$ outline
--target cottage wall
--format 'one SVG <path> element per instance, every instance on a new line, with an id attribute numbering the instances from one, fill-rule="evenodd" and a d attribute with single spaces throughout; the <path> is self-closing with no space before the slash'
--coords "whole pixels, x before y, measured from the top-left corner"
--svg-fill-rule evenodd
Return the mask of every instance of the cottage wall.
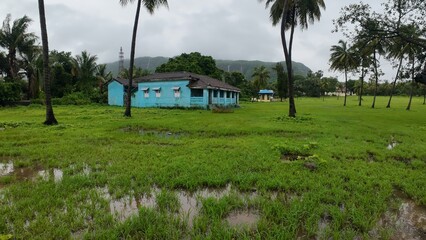
<path id="1" fill-rule="evenodd" d="M 118 106 L 124 106 L 124 89 L 123 85 L 117 82 L 118 81 L 113 81 L 108 84 L 108 103 L 109 105 Z"/>
<path id="2" fill-rule="evenodd" d="M 177 107 L 175 106 L 184 107 L 191 107 L 190 98 L 191 94 L 190 90 L 187 86 L 190 82 L 187 80 L 183 80 L 181 81 L 172 81 L 150 82 L 142 82 L 138 84 L 138 90 L 135 96 L 135 106 L 140 107 Z M 175 97 L 175 89 L 179 87 L 179 97 Z M 145 95 L 146 90 L 147 88 L 148 96 Z M 157 96 L 157 92 L 159 92 L 160 96 Z"/>

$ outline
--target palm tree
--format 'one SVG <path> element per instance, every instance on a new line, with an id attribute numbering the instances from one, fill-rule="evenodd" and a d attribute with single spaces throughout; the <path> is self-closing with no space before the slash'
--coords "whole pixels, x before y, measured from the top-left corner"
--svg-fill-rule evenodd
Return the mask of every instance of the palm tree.
<path id="1" fill-rule="evenodd" d="M 131 50 L 130 58 L 129 75 L 129 86 L 127 90 L 126 101 L 126 108 L 124 116 L 131 117 L 131 89 L 133 78 L 133 68 L 135 55 L 136 39 L 138 24 L 141 6 L 143 2 L 143 4 L 150 14 L 153 14 L 155 9 L 156 8 L 162 5 L 168 7 L 168 3 L 167 0 L 138 0 L 137 5 L 135 18 L 132 37 Z M 135 0 L 118 0 L 123 7 L 129 3 L 133 3 Z"/>
<path id="2" fill-rule="evenodd" d="M 288 90 L 289 92 L 289 117 L 296 117 L 296 108 L 294 100 L 294 76 L 292 66 L 292 54 L 294 31 L 296 26 L 299 25 L 303 29 L 307 29 L 309 24 L 314 22 L 315 20 L 319 20 L 321 16 L 321 8 L 325 10 L 325 5 L 324 0 L 258 0 L 261 1 L 265 1 L 266 8 L 270 7 L 270 18 L 274 26 L 281 22 L 280 32 L 288 76 L 289 82 Z M 290 29 L 290 35 L 288 41 L 285 32 Z"/>
<path id="3" fill-rule="evenodd" d="M 84 91 L 89 92 L 96 86 L 96 79 L 95 75 L 97 71 L 97 55 L 91 55 L 86 51 L 82 51 L 81 55 L 77 55 L 75 59 L 73 59 L 73 75 L 77 77 L 77 87 L 80 91 Z"/>
<path id="4" fill-rule="evenodd" d="M 348 47 L 346 42 L 342 40 L 339 40 L 339 45 L 333 45 L 330 50 L 331 52 L 330 60 L 331 64 L 330 69 L 332 70 L 343 71 L 345 75 L 345 85 L 344 106 L 346 106 L 347 94 L 347 77 L 348 71 L 349 71 L 355 68 L 357 63 L 357 58 L 355 54 L 354 55 L 353 50 Z"/>
<path id="5" fill-rule="evenodd" d="M 280 63 L 276 63 L 275 67 L 273 67 L 273 70 L 276 71 L 277 77 L 276 89 L 277 89 L 278 95 L 280 98 L 282 103 L 284 97 L 284 99 L 286 99 L 288 90 L 287 91 L 288 85 L 288 78 L 287 73 L 285 73 L 283 65 Z"/>
<path id="6" fill-rule="evenodd" d="M 24 70 L 25 70 L 28 81 L 28 99 L 32 99 L 37 97 L 39 92 L 39 85 L 38 62 L 41 56 L 42 50 L 39 46 L 31 46 L 31 47 L 27 49 L 20 54 L 22 58 L 23 66 Z"/>
<path id="7" fill-rule="evenodd" d="M 43 52 L 43 58 L 44 80 L 44 86 L 46 102 L 46 119 L 44 123 L 46 125 L 54 125 L 58 123 L 54 115 L 51 100 L 50 77 L 49 56 L 48 39 L 46 22 L 45 13 L 44 0 L 38 0 L 39 10 L 40 22 L 42 42 Z"/>
<path id="8" fill-rule="evenodd" d="M 98 65 L 97 68 L 96 77 L 98 81 L 98 85 L 100 93 L 103 93 L 103 87 L 105 83 L 112 79 L 112 73 L 111 71 L 107 72 L 106 67 L 108 65 L 104 64 L 100 64 L 102 65 Z"/>
<path id="9" fill-rule="evenodd" d="M 390 96 L 386 108 L 390 108 L 393 95 L 394 92 L 396 87 L 396 83 L 398 79 L 400 76 L 401 69 L 404 58 L 407 52 L 407 48 L 409 45 L 408 43 L 399 38 L 395 38 L 390 41 L 389 52 L 387 56 L 390 59 L 398 59 L 396 75 L 395 76 L 390 93 Z"/>
<path id="10" fill-rule="evenodd" d="M 15 20 L 11 26 L 11 16 L 9 13 L 4 21 L 2 27 L 0 30 L 0 46 L 8 50 L 7 59 L 8 63 L 7 76 L 13 79 L 18 78 L 18 72 L 20 68 L 17 61 L 17 53 L 23 51 L 23 49 L 28 48 L 34 45 L 36 37 L 33 33 L 28 33 L 28 27 L 32 20 L 26 16 Z"/>
<path id="11" fill-rule="evenodd" d="M 254 77 L 254 85 L 255 85 L 257 89 L 255 90 L 259 91 L 261 89 L 266 87 L 270 76 L 269 70 L 264 66 L 259 66 L 261 67 L 255 67 L 253 72 L 252 77 Z"/>
<path id="12" fill-rule="evenodd" d="M 410 66 L 411 64 L 411 87 L 409 101 L 408 105 L 406 109 L 406 110 L 410 110 L 411 108 L 412 99 L 414 91 L 414 89 L 417 83 L 416 84 L 415 77 L 415 70 L 416 56 L 419 52 L 420 51 L 419 46 L 415 45 L 410 43 L 409 45 L 410 45 L 407 51 L 408 56 L 411 61 Z"/>

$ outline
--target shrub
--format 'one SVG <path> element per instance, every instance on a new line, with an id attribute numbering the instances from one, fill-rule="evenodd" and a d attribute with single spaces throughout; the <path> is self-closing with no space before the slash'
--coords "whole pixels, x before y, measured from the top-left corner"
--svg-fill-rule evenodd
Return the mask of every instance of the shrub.
<path id="1" fill-rule="evenodd" d="M 0 82 L 0 105 L 3 105 L 9 102 L 19 101 L 20 100 L 21 86 L 19 83 L 11 82 Z"/>
<path id="2" fill-rule="evenodd" d="M 52 103 L 56 105 L 86 105 L 91 103 L 90 98 L 83 93 L 81 92 L 73 92 L 75 93 L 71 93 L 61 98 L 56 98 L 52 99 Z"/>
<path id="3" fill-rule="evenodd" d="M 233 105 L 212 105 L 212 107 L 211 108 L 213 113 L 233 113 L 234 111 L 235 106 Z"/>

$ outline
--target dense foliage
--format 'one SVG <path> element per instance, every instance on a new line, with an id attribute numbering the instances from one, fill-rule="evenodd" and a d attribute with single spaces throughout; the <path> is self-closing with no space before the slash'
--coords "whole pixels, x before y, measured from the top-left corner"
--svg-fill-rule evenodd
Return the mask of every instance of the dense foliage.
<path id="1" fill-rule="evenodd" d="M 21 88 L 20 84 L 19 83 L 9 82 L 4 82 L 0 81 L 0 105 L 4 105 L 8 103 L 8 102 L 12 102 L 20 100 Z"/>
<path id="2" fill-rule="evenodd" d="M 391 105 L 391 100 L 396 91 L 397 80 L 407 81 L 411 81 L 410 99 L 406 110 L 410 109 L 412 96 L 421 89 L 416 83 L 423 79 L 423 73 L 426 73 L 426 26 L 425 22 L 426 6 L 422 0 L 387 0 L 379 11 L 372 11 L 370 5 L 362 3 L 349 5 L 343 8 L 340 17 L 334 21 L 335 27 L 335 31 L 341 31 L 351 43 L 353 48 L 353 55 L 358 61 L 350 65 L 359 69 L 361 82 L 360 89 L 359 105 L 361 105 L 364 78 L 369 73 L 374 78 L 375 84 L 373 94 L 375 96 L 379 95 L 380 61 L 386 60 L 391 62 L 396 68 L 396 75 L 389 93 L 390 97 L 387 105 L 388 109 Z M 375 108 L 375 98 L 373 98 L 372 107 Z"/>
<path id="3" fill-rule="evenodd" d="M 178 72 L 182 71 L 191 72 L 198 74 L 209 76 L 218 79 L 222 79 L 223 71 L 216 67 L 216 64 L 214 60 L 211 56 L 204 56 L 197 52 L 193 52 L 188 54 L 184 53 L 179 56 L 169 59 L 167 63 L 161 65 L 161 66 L 157 67 L 156 72 Z"/>

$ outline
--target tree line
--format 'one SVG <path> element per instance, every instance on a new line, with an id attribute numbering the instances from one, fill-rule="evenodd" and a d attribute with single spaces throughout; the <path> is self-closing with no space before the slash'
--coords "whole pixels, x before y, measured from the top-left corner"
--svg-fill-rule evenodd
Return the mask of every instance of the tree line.
<path id="1" fill-rule="evenodd" d="M 383 4 L 384 8 L 382 12 L 373 12 L 368 4 L 353 4 L 342 9 L 342 14 L 335 22 L 335 31 L 343 31 L 348 40 L 343 40 L 331 47 L 332 54 L 330 60 L 332 64 L 331 69 L 345 72 L 345 98 L 344 105 L 346 105 L 346 97 L 348 89 L 347 72 L 358 72 L 360 76 L 359 105 L 361 105 L 365 79 L 368 73 L 374 81 L 373 101 L 372 105 L 373 109 L 379 88 L 380 66 L 380 56 L 393 62 L 398 69 L 394 82 L 392 84 L 394 94 L 397 79 L 411 79 L 410 101 L 406 109 L 410 109 L 412 96 L 415 92 L 416 82 L 426 83 L 426 67 L 425 58 L 426 41 L 425 37 L 426 27 L 426 6 L 422 0 L 388 0 Z M 286 86 L 285 91 L 289 100 L 289 117 L 296 117 L 296 108 L 294 98 L 296 94 L 296 77 L 293 71 L 292 65 L 293 45 L 295 28 L 307 29 L 310 25 L 321 18 L 321 10 L 326 8 L 323 0 L 261 0 L 270 11 L 270 18 L 274 26 L 279 24 L 286 70 L 286 74 L 281 76 L 279 92 Z M 24 48 L 27 46 L 34 46 L 35 36 L 30 33 L 21 32 L 15 43 L 3 33 L 11 33 L 12 40 L 14 36 L 13 28 L 26 29 L 30 21 L 26 16 L 12 25 L 4 23 L 0 36 L 0 47 L 8 42 L 9 46 L 14 46 L 6 53 L 0 53 L 0 66 L 8 79 L 18 79 L 21 67 L 16 54 L 32 51 Z M 42 41 L 43 77 L 46 107 L 46 124 L 56 123 L 51 105 L 50 66 L 47 32 L 44 7 L 44 0 L 38 0 Z M 168 0 L 138 0 L 136 10 L 132 38 L 130 58 L 130 66 L 128 72 L 129 84 L 132 84 L 134 76 L 134 63 L 137 31 L 140 11 L 143 6 L 151 15 L 157 7 L 163 6 L 168 7 Z M 130 88 L 127 90 L 125 116 L 131 117 L 131 97 Z M 253 82 L 254 88 L 259 88 L 264 82 L 265 75 L 261 76 L 259 70 Z M 29 80 L 27 93 L 29 97 L 36 95 L 35 81 Z M 86 85 L 94 84 L 92 80 L 78 84 L 75 82 L 74 86 L 78 89 Z M 26 74 L 38 75 L 37 71 L 33 69 L 25 69 Z M 133 0 L 119 0 L 120 4 L 124 6 L 135 1 Z M 94 69 L 89 67 L 81 70 L 82 76 Z M 25 60 L 21 55 L 23 61 L 30 62 L 33 58 Z M 6 23 L 10 23 L 10 16 L 6 20 Z M 72 74 L 78 74 L 77 70 Z M 390 107 L 391 97 L 388 106 Z M 83 58 L 83 52 L 80 57 Z"/>
<path id="2" fill-rule="evenodd" d="M 424 93 L 424 86 L 420 88 L 419 83 L 426 84 L 426 21 L 424 17 L 426 13 L 426 6 L 423 0 L 388 0 L 382 6 L 382 11 L 372 11 L 370 5 L 362 3 L 349 5 L 343 8 L 340 17 L 334 21 L 335 27 L 334 31 L 343 33 L 347 40 L 339 40 L 338 44 L 332 46 L 330 59 L 331 69 L 344 72 L 346 84 L 348 72 L 359 74 L 359 106 L 362 106 L 362 97 L 365 90 L 364 85 L 365 80 L 369 75 L 373 82 L 373 101 L 371 107 L 375 108 L 376 97 L 379 93 L 379 80 L 382 74 L 380 67 L 382 61 L 389 61 L 396 70 L 395 76 L 390 86 L 388 82 L 381 86 L 387 86 L 390 97 L 386 107 L 390 108 L 393 95 L 397 93 L 402 81 L 410 81 L 409 100 L 406 110 L 410 110 L 413 95 L 420 91 Z M 344 106 L 346 106 L 346 90 Z"/>
<path id="3" fill-rule="evenodd" d="M 36 99 L 44 95 L 44 80 L 42 47 L 37 44 L 38 37 L 31 33 L 28 33 L 28 24 L 32 21 L 26 16 L 17 19 L 12 22 L 11 16 L 9 14 L 4 21 L 2 29 L 0 31 L 0 47 L 6 51 L 0 50 L 0 75 L 3 76 L 4 81 L 0 83 L 3 86 L 16 86 L 15 88 L 19 89 L 18 94 L 5 92 L 3 96 L 8 95 L 14 100 L 27 99 Z M 73 57 L 71 52 L 61 52 L 53 50 L 49 52 L 49 60 L 48 65 L 50 69 L 51 92 L 51 96 L 55 98 L 61 98 L 72 93 L 80 92 L 86 97 L 100 100 L 104 91 L 104 84 L 111 79 L 112 74 L 106 71 L 106 65 L 102 64 L 97 64 L 97 56 L 84 51 Z"/>

